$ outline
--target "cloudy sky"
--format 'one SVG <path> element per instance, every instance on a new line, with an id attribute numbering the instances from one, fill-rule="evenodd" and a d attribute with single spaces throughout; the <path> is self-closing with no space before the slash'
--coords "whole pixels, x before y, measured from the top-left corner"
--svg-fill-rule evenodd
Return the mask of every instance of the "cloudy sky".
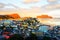
<path id="1" fill-rule="evenodd" d="M 31 17 L 36 17 L 37 15 L 41 15 L 41 14 L 47 14 L 54 17 L 59 17 L 60 16 L 60 0 L 0 0 L 0 14 L 10 14 L 10 13 L 13 13 L 18 11 L 19 13 L 18 14 L 21 16 L 24 17 L 24 16 L 31 16 Z M 9 12 L 6 12 L 6 10 Z M 14 10 L 12 10 L 13 8 Z M 4 12 L 3 12 L 4 9 Z M 7 9 L 9 9 L 7 10 Z M 15 11 L 13 12 L 13 11 Z M 9 10 L 9 11 L 8 11 Z"/>

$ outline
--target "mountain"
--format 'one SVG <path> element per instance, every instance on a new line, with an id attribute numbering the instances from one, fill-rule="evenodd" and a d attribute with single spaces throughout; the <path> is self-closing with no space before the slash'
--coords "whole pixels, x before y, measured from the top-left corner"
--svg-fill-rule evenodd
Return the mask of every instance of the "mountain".
<path id="1" fill-rule="evenodd" d="M 14 19 L 17 19 L 22 18 L 17 14 L 10 14 L 9 16 Z"/>
<path id="2" fill-rule="evenodd" d="M 53 17 L 46 15 L 39 15 L 41 16 L 37 16 L 37 18 L 53 18 Z"/>
<path id="3" fill-rule="evenodd" d="M 0 19 L 17 19 L 22 18 L 16 13 L 12 14 L 6 15 L 0 15 Z"/>

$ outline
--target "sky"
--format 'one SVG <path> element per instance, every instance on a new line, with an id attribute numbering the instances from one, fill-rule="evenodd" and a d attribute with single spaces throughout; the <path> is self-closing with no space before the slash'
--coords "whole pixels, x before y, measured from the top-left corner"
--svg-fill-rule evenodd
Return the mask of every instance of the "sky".
<path id="1" fill-rule="evenodd" d="M 39 7 L 43 5 L 47 4 L 46 0 L 36 0 L 38 1 L 34 0 L 31 0 L 30 2 L 27 0 L 1 0 L 0 3 L 11 4 L 13 4 L 21 8 L 27 8 L 27 9 L 31 7 L 35 7 L 35 6 Z"/>
<path id="2" fill-rule="evenodd" d="M 59 14 L 60 16 L 60 0 L 0 0 L 0 14 L 10 14 L 16 12 L 22 17 L 24 17 L 29 16 L 34 17 L 38 16 L 42 14 L 47 14 L 54 17 L 60 17 Z M 8 12 L 6 12 L 7 9 Z M 3 11 L 4 11 L 4 12 L 3 13 Z"/>

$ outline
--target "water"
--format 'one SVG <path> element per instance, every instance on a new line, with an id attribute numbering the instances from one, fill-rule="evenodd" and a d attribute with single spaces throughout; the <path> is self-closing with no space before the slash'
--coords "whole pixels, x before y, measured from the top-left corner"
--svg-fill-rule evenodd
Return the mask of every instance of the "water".
<path id="1" fill-rule="evenodd" d="M 41 26 L 40 25 L 39 30 L 43 32 L 47 32 L 48 30 L 48 26 Z"/>

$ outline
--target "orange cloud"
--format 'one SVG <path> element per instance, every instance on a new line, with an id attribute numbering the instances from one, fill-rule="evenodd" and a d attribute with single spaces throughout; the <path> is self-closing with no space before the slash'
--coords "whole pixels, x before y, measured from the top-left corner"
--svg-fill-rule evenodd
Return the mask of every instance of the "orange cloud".
<path id="1" fill-rule="evenodd" d="M 39 0 L 24 0 L 24 3 L 33 3 L 31 2 L 35 3 L 33 2 L 39 2 Z"/>

